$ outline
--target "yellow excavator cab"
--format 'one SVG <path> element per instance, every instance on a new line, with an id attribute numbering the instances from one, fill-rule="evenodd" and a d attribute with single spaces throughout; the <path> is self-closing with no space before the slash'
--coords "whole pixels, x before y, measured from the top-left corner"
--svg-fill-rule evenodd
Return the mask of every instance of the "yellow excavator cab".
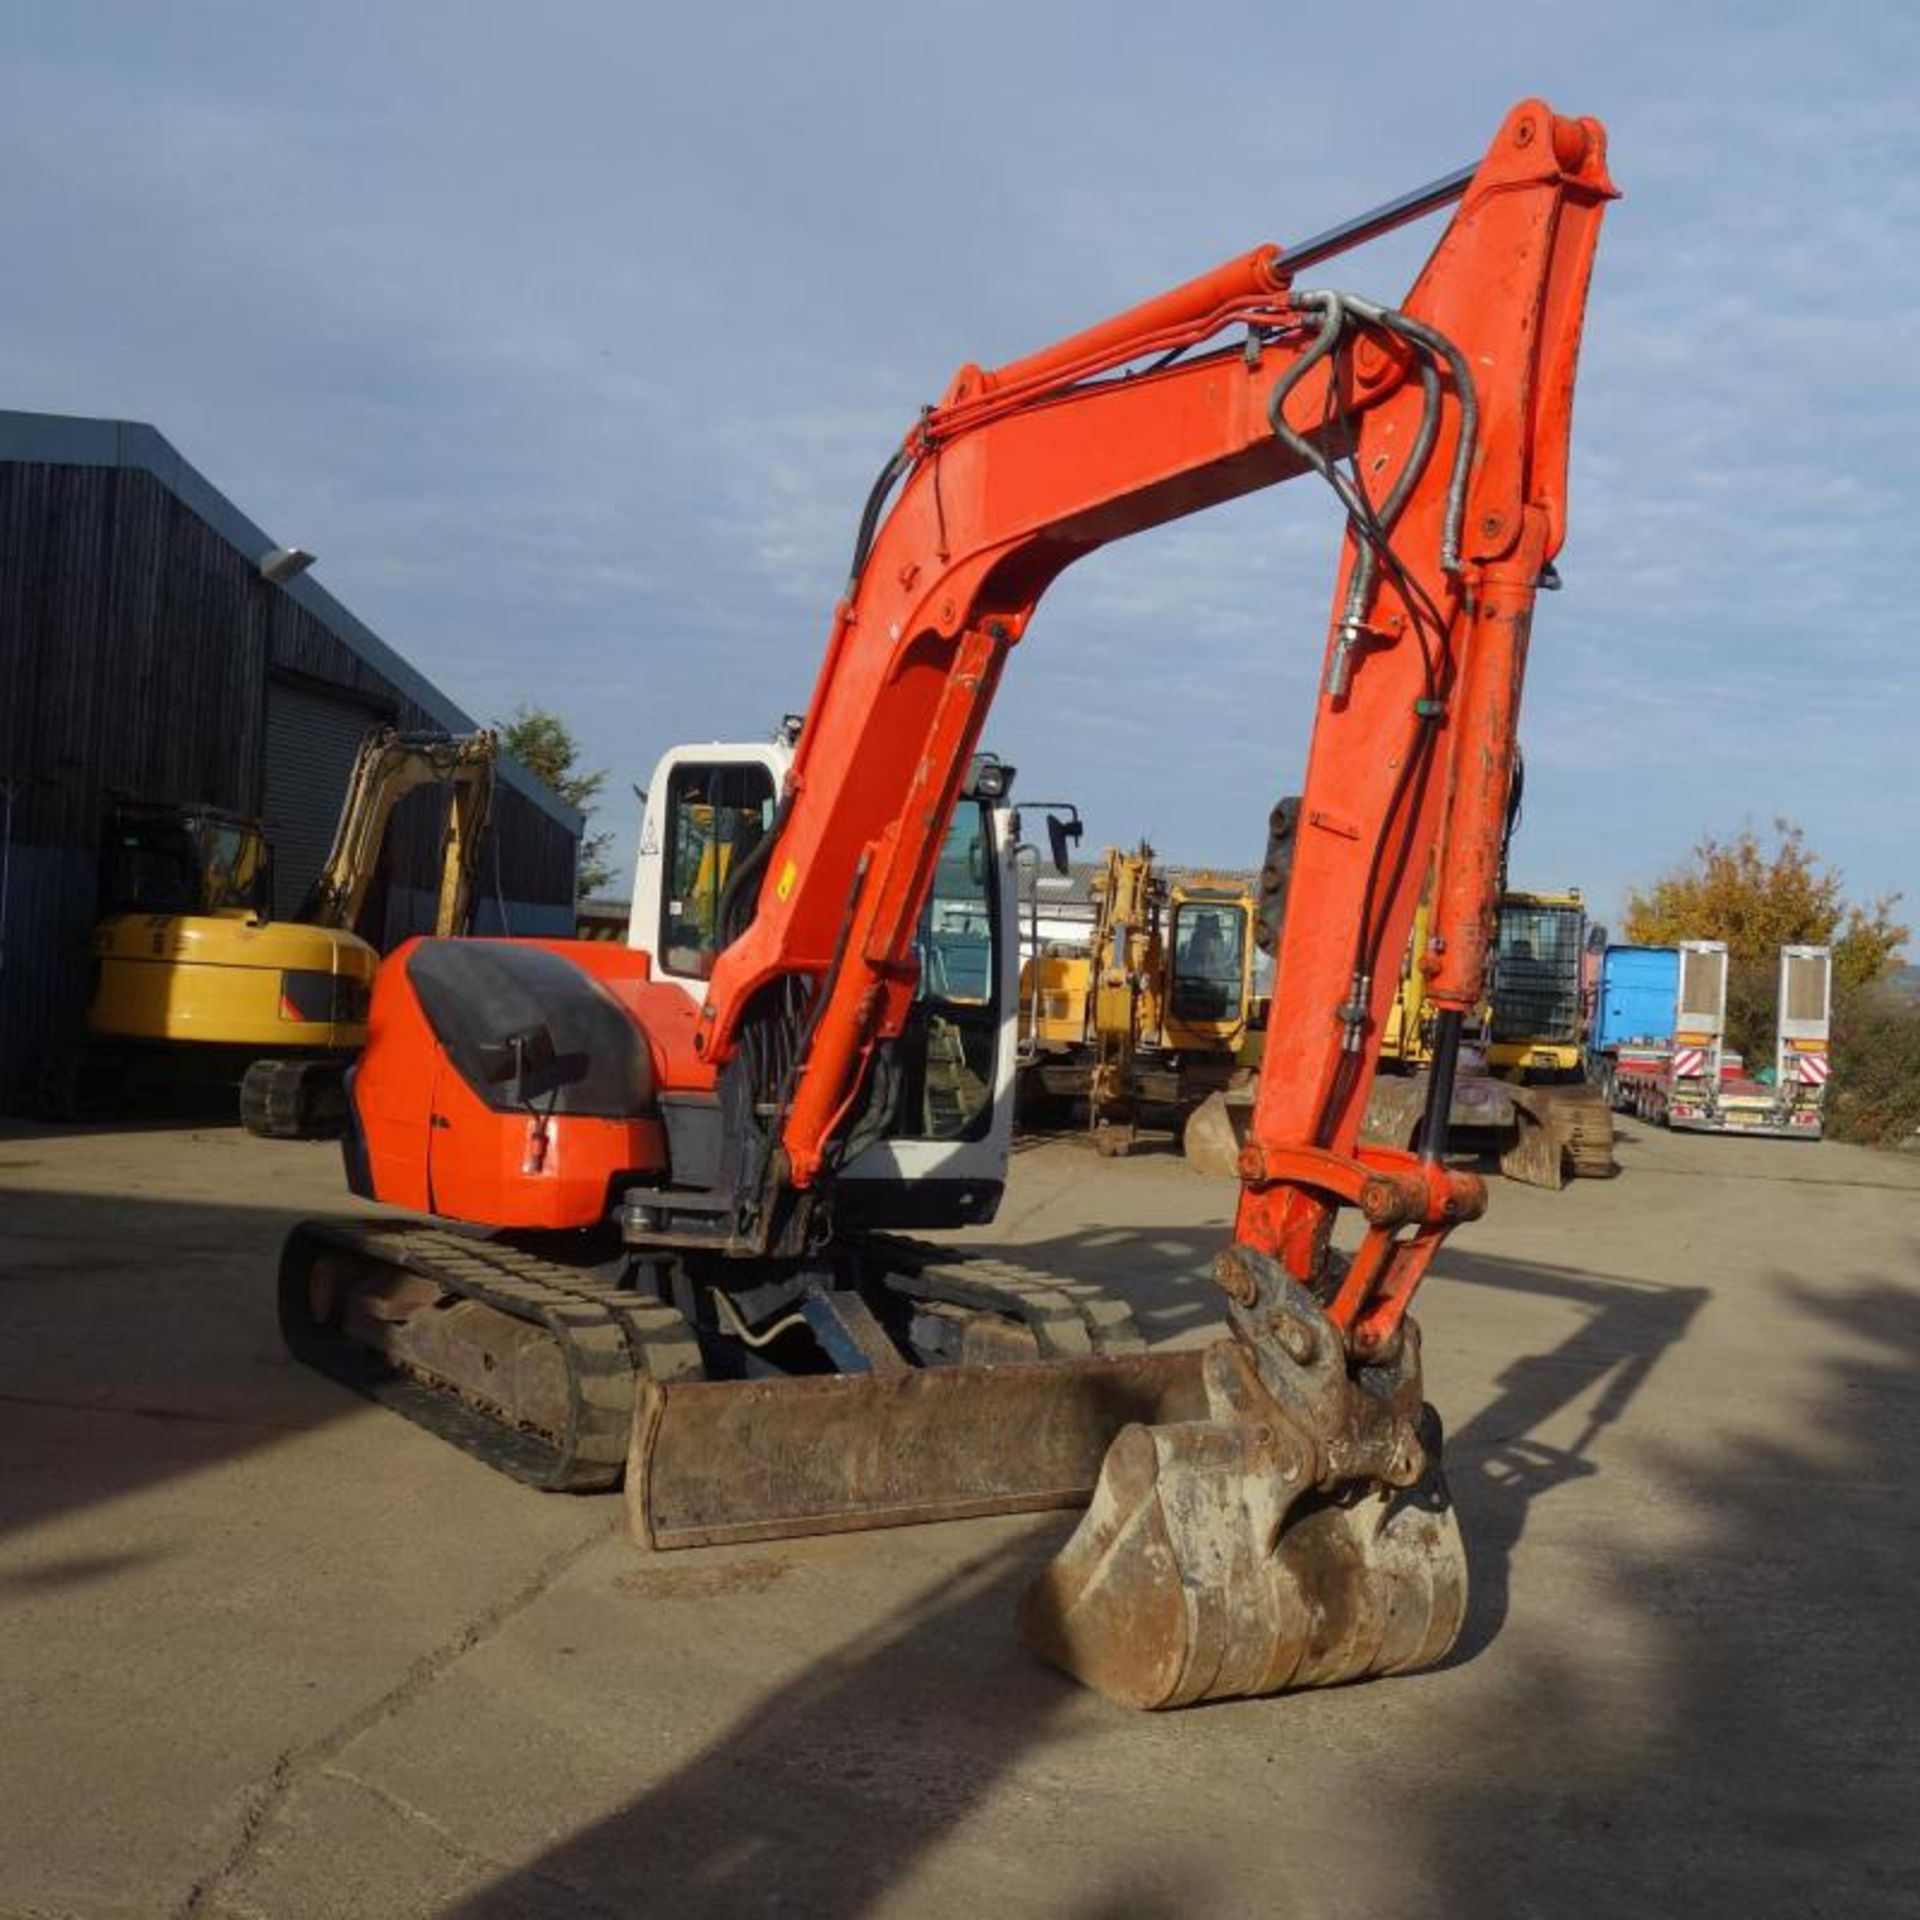
<path id="1" fill-rule="evenodd" d="M 1252 1014 L 1254 949 L 1252 934 L 1255 904 L 1243 883 L 1221 876 L 1200 873 L 1175 882 L 1170 891 L 1168 948 L 1169 954 L 1163 1040 L 1170 1050 L 1236 1054 L 1247 1035 Z"/>
<path id="2" fill-rule="evenodd" d="M 1581 968 L 1586 932 L 1585 902 L 1577 889 L 1549 893 L 1506 890 L 1500 897 L 1496 938 L 1490 960 L 1488 985 L 1492 1016 L 1489 1062 L 1494 1071 L 1510 1078 L 1549 1081 L 1579 1080 L 1584 1068 Z"/>

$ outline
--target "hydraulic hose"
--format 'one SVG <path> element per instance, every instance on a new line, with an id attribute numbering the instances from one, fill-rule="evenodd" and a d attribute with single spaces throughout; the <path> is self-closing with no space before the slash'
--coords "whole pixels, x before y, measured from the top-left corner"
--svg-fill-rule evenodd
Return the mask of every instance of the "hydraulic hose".
<path id="1" fill-rule="evenodd" d="M 1327 692 L 1344 693 L 1349 656 L 1359 636 L 1360 619 L 1381 567 L 1395 580 L 1418 629 L 1424 603 L 1438 630 L 1434 637 L 1444 648 L 1444 622 L 1393 550 L 1390 533 L 1430 460 L 1438 429 L 1441 398 L 1436 361 L 1444 360 L 1454 376 L 1462 413 L 1442 520 L 1442 570 L 1458 574 L 1460 537 L 1478 418 L 1477 402 L 1464 356 L 1435 329 L 1364 298 L 1331 290 L 1308 290 L 1294 295 L 1295 308 L 1319 316 L 1319 328 L 1307 350 L 1277 379 L 1268 397 L 1268 418 L 1276 437 L 1331 486 L 1346 508 L 1358 550 L 1329 669 Z M 1376 509 L 1359 482 L 1286 420 L 1286 401 L 1308 372 L 1334 352 L 1354 318 L 1406 340 L 1419 351 L 1422 412 L 1406 461 L 1384 501 Z M 1424 702 L 1413 748 L 1404 760 L 1373 849 L 1363 899 L 1349 1002 L 1338 1011 L 1347 1037 L 1321 1107 L 1314 1135 L 1322 1144 L 1353 1085 L 1379 938 L 1373 919 L 1378 887 L 1400 809 L 1412 804 L 1390 871 L 1389 892 L 1398 891 L 1410 849 L 1412 825 L 1431 765 L 1439 675 L 1445 664 L 1427 653 L 1429 702 Z"/>
<path id="2" fill-rule="evenodd" d="M 1353 293 L 1334 296 L 1345 308 L 1389 332 L 1405 338 L 1445 360 L 1454 378 L 1461 413 L 1460 430 L 1454 453 L 1443 524 L 1441 563 L 1444 572 L 1457 575 L 1461 568 L 1460 550 L 1466 491 L 1478 427 L 1477 394 L 1466 358 L 1459 348 L 1436 329 L 1396 309 L 1386 308 Z M 1304 305 L 1317 297 L 1311 293 L 1295 295 L 1295 305 Z"/>
<path id="3" fill-rule="evenodd" d="M 878 475 L 865 504 L 860 522 L 846 591 L 850 596 L 859 584 L 888 499 L 896 483 L 912 463 L 912 456 L 903 448 L 891 456 Z"/>

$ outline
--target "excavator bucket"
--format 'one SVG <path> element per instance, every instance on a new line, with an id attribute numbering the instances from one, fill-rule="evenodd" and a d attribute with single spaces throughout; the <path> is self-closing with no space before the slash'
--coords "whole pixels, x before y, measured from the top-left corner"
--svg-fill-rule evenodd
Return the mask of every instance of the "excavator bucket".
<path id="1" fill-rule="evenodd" d="M 1236 1179 L 1239 1156 L 1245 1141 L 1253 1105 L 1253 1093 L 1250 1087 L 1243 1091 L 1231 1089 L 1214 1093 L 1196 1107 L 1184 1126 L 1182 1146 L 1187 1163 L 1210 1177 Z"/>
<path id="2" fill-rule="evenodd" d="M 1204 1363 L 1205 1418 L 1129 1429 L 1117 1438 L 1081 1525 L 1023 1602 L 1022 1631 L 1031 1647 L 1081 1681 L 1124 1705 L 1157 1709 L 1430 1668 L 1450 1651 L 1465 1619 L 1466 1559 L 1440 1466 L 1438 1424 L 1421 1402 L 1417 1331 L 1407 1322 L 1391 1363 L 1353 1368 L 1337 1329 L 1275 1263 L 1240 1252 L 1263 1270 L 1259 1316 L 1282 1340 L 1240 1338 L 1252 1318 L 1235 1311 L 1236 1336 L 1209 1348 Z"/>

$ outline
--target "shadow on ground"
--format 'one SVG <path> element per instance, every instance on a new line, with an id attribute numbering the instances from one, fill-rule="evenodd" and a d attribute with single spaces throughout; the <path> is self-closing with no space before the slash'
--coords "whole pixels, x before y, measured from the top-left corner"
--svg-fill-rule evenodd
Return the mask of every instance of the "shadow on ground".
<path id="1" fill-rule="evenodd" d="M 1020 1799 L 1003 1778 L 1040 1747 L 1070 1749 L 1090 1726 L 1164 1745 L 1174 1720 L 1145 1721 L 1096 1704 L 1011 1647 L 1016 1596 L 1068 1529 L 1058 1524 L 969 1565 L 963 1580 L 774 1695 L 660 1787 L 467 1900 L 460 1920 L 539 1920 L 568 1913 L 711 1915 L 790 1913 L 846 1920 L 888 1903 L 903 1912 L 931 1858 L 958 1829 L 988 1808 L 1015 1833 Z M 1515 1361 L 1493 1402 L 1462 1427 L 1448 1449 L 1474 1564 L 1476 1599 L 1458 1660 L 1489 1646 L 1508 1612 L 1509 1560 L 1532 1502 L 1601 1469 L 1594 1451 L 1689 1324 L 1705 1295 L 1482 1257 L 1449 1263 L 1452 1276 L 1476 1287 L 1543 1294 L 1580 1312 L 1579 1327 L 1556 1351 Z M 1090 1836 L 1085 1898 L 1041 1907 L 1022 1895 L 1015 1847 L 1006 1881 L 978 1888 L 981 1905 L 1091 1919 L 1213 1911 L 1205 1866 L 1169 1885 L 1178 1849 L 1143 1858 L 1147 1836 L 1178 1831 L 1179 1812 L 1148 1797 L 1137 1803 L 1139 1828 Z M 1106 1278 L 1131 1270 L 1143 1314 L 1159 1330 L 1214 1309 L 1212 1288 L 1187 1301 L 1219 1242 L 1218 1230 L 1151 1230 L 1023 1245 L 1008 1252 L 1038 1267 Z M 1572 1446 L 1549 1447 L 1534 1430 L 1586 1402 L 1585 1429 Z M 1377 1818 L 1395 1848 L 1418 1845 L 1426 1823 L 1413 1812 Z M 1283 1702 L 1200 1711 L 1188 1716 L 1204 1753 L 1208 1714 L 1288 1713 Z M 1434 1901 L 1433 1913 L 1477 1911 L 1468 1898 Z M 1192 1783 L 1169 1780 L 1169 1799 L 1191 1803 Z"/>
<path id="2" fill-rule="evenodd" d="M 45 1191 L 14 1186 L 0 1193 L 0 1449 L 8 1463 L 0 1478 L 0 1536 L 265 1447 L 353 1412 L 364 1403 L 295 1366 L 281 1346 L 274 1313 L 274 1278 L 289 1213 L 232 1200 L 135 1198 L 118 1192 Z M 29 1159 L 44 1131 L 0 1141 L 0 1159 Z"/>
<path id="3" fill-rule="evenodd" d="M 1824 1285 L 1782 1272 L 1753 1274 L 1753 1288 L 1787 1304 L 1786 1336 L 1821 1357 L 1799 1373 L 1791 1398 L 1769 1399 L 1775 1369 L 1726 1378 L 1702 1399 L 1701 1418 L 1726 1425 L 1632 1448 L 1652 1524 L 1627 1526 L 1573 1548 L 1599 1604 L 1527 1632 L 1525 1652 L 1501 1657 L 1512 1715 L 1485 1725 L 1481 1743 L 1432 1787 L 1413 1817 L 1432 1912 L 1491 1914 L 1837 1916 L 1865 1920 L 1920 1914 L 1920 1756 L 1911 1719 L 1920 1684 L 1912 1599 L 1920 1558 L 1912 1485 L 1920 1460 L 1915 1381 L 1920 1375 L 1920 1309 L 1912 1290 L 1876 1273 Z M 1496 1540 L 1563 1467 L 1489 1432 L 1495 1473 L 1463 1487 L 1463 1514 Z"/>

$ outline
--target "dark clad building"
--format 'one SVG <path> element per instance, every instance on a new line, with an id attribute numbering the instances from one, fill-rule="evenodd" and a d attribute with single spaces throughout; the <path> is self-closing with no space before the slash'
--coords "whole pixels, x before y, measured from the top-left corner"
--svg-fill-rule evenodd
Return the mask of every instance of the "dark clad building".
<path id="1" fill-rule="evenodd" d="M 210 805 L 265 818 L 274 847 L 275 911 L 290 912 L 324 861 L 356 748 L 374 725 L 466 732 L 476 723 L 308 576 L 278 586 L 261 576 L 259 561 L 276 545 L 151 428 L 142 424 L 0 411 L 0 1111 L 27 1105 L 40 1054 L 78 1032 L 86 991 L 85 942 L 96 913 L 97 861 L 106 811 L 116 798 Z M 571 936 L 580 817 L 517 764 L 505 763 L 480 871 L 478 932 Z M 392 826 L 383 878 L 361 931 L 384 948 L 431 923 L 445 794 L 424 790 L 403 801 Z"/>

